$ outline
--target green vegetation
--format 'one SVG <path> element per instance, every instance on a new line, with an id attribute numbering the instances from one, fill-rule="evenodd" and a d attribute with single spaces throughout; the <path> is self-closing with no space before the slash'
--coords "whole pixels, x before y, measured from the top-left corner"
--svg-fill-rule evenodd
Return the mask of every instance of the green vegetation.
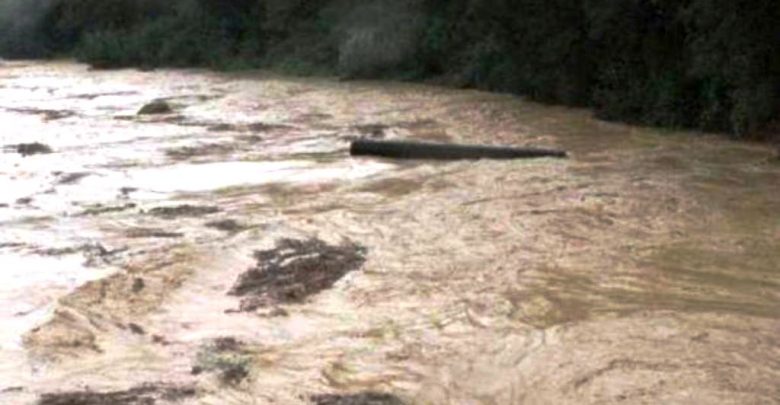
<path id="1" fill-rule="evenodd" d="M 223 69 L 258 67 L 280 68 L 297 74 L 336 73 L 349 77 L 410 79 L 446 78 L 451 84 L 526 95 L 538 101 L 593 107 L 599 117 L 641 124 L 728 132 L 737 136 L 756 135 L 780 122 L 780 7 L 772 0 L 253 0 L 0 0 L 0 53 L 8 57 L 40 57 L 69 54 L 98 67 L 202 66 Z"/>

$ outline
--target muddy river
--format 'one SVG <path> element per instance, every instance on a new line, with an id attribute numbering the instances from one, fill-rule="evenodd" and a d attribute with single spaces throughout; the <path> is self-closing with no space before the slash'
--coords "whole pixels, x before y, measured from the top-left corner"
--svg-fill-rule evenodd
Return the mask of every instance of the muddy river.
<path id="1" fill-rule="evenodd" d="M 771 147 L 694 134 L 636 128 L 593 120 L 588 111 L 538 105 L 508 96 L 419 85 L 283 77 L 262 73 L 223 74 L 200 71 L 91 71 L 78 64 L 2 62 L 0 74 L 0 403 L 189 404 L 467 404 L 700 403 L 743 404 L 780 402 L 780 163 Z M 349 141 L 361 137 L 541 146 L 569 150 L 569 159 L 435 162 L 349 158 Z M 150 115 L 136 113 L 151 100 L 163 100 L 171 109 Z"/>

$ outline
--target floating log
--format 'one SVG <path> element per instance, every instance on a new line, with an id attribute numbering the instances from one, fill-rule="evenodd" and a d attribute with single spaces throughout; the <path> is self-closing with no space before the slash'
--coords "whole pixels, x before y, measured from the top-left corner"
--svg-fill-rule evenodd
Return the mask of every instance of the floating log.
<path id="1" fill-rule="evenodd" d="M 520 147 L 481 145 L 449 144 L 409 141 L 382 141 L 361 139 L 351 142 L 350 152 L 351 156 L 376 156 L 388 158 L 405 159 L 461 160 L 476 159 L 513 159 L 551 157 L 562 158 L 567 157 L 567 153 L 561 150 Z"/>

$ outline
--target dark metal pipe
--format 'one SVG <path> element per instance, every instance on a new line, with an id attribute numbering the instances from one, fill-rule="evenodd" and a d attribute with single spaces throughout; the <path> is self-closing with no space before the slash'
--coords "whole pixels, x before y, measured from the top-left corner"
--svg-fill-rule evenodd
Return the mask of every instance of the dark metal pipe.
<path id="1" fill-rule="evenodd" d="M 351 142 L 350 152 L 351 156 L 375 156 L 400 159 L 423 159 L 446 160 L 473 159 L 512 159 L 550 157 L 565 158 L 567 153 L 561 150 L 545 149 L 522 147 L 493 146 L 483 145 L 446 144 L 410 141 L 381 141 L 362 139 Z"/>

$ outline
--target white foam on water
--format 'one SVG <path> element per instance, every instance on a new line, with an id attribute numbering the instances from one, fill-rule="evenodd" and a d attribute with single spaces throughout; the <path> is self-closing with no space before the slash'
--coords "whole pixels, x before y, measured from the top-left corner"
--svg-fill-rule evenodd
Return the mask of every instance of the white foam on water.
<path id="1" fill-rule="evenodd" d="M 60 257 L 48 257 L 15 253 L 0 250 L 0 316 L 0 374 L 5 378 L 0 383 L 0 389 L 27 383 L 25 373 L 19 373 L 20 369 L 30 368 L 23 345 L 23 334 L 49 320 L 59 298 L 71 292 L 86 282 L 102 278 L 114 271 L 110 269 L 90 269 L 83 265 L 84 258 L 77 254 Z"/>
<path id="2" fill-rule="evenodd" d="M 352 180 L 370 176 L 392 167 L 389 163 L 348 160 L 330 165 L 321 165 L 308 161 L 251 162 L 242 161 L 195 164 L 180 164 L 155 168 L 148 168 L 129 170 L 123 173 L 109 173 L 104 176 L 92 176 L 81 182 L 79 186 L 93 193 L 97 190 L 116 189 L 118 185 L 137 188 L 143 191 L 157 193 L 194 192 L 204 192 L 246 185 L 258 185 L 276 183 L 316 183 L 320 182 Z"/>
<path id="3" fill-rule="evenodd" d="M 1 252 L 0 257 L 0 300 L 3 304 L 0 308 L 0 350 L 12 350 L 21 348 L 21 336 L 47 318 L 56 300 L 86 282 L 107 276 L 113 270 L 86 268 L 83 264 L 84 258 L 77 254 L 59 257 L 51 257 L 21 254 L 13 252 Z"/>
<path id="4" fill-rule="evenodd" d="M 182 193 L 206 193 L 231 187 L 286 183 L 301 184 L 351 181 L 372 176 L 396 166 L 383 162 L 345 158 L 337 161 L 306 159 L 300 154 L 337 152 L 345 147 L 333 131 L 293 127 L 279 136 L 272 131 L 263 134 L 260 142 L 241 143 L 233 132 L 220 135 L 200 126 L 182 125 L 165 117 L 136 117 L 135 113 L 145 103 L 160 96 L 213 93 L 213 83 L 182 83 L 178 80 L 161 80 L 165 73 L 124 75 L 107 72 L 83 74 L 87 68 L 47 64 L 22 68 L 13 73 L 18 76 L 0 86 L 0 174 L 0 403 L 3 389 L 15 385 L 26 385 L 35 376 L 22 345 L 23 335 L 50 318 L 60 299 L 90 281 L 104 278 L 117 270 L 109 266 L 94 268 L 86 266 L 82 255 L 47 256 L 39 254 L 47 249 L 72 247 L 103 240 L 100 218 L 79 215 L 86 207 L 95 205 L 118 206 L 133 202 L 161 203 Z M 207 101 L 188 101 L 177 108 L 179 114 L 194 115 L 193 121 L 235 123 L 278 122 L 287 115 L 269 111 L 253 99 L 244 103 L 239 96 L 235 105 L 227 101 L 214 110 Z M 230 161 L 199 163 L 173 161 L 165 152 L 175 147 L 238 141 L 236 153 L 206 157 Z M 22 157 L 15 149 L 17 144 L 41 142 L 51 147 L 53 153 Z M 62 180 L 73 174 L 85 174 L 65 184 Z M 286 87 L 271 85 L 269 91 L 284 92 Z M 53 112 L 63 112 L 62 117 L 51 119 Z M 180 79 L 182 73 L 171 73 L 172 78 Z M 130 193 L 122 192 L 123 187 L 135 189 Z M 261 156 L 271 161 L 256 161 Z M 31 197 L 29 202 L 17 200 Z"/>

